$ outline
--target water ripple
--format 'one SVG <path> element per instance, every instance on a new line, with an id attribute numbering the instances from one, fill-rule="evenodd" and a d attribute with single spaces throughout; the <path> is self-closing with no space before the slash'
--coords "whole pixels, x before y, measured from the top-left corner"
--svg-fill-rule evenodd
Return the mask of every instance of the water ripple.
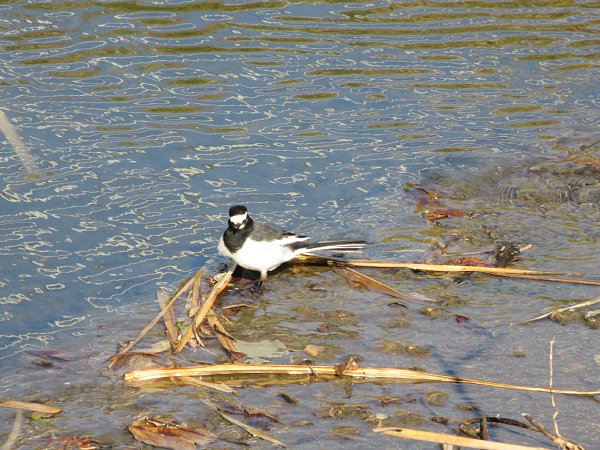
<path id="1" fill-rule="evenodd" d="M 428 228 L 403 192 L 406 182 L 419 182 L 432 166 L 460 173 L 477 172 L 476 162 L 504 157 L 513 163 L 541 153 L 555 159 L 594 139 L 598 121 L 598 20 L 595 2 L 567 0 L 559 4 L 507 2 L 197 2 L 12 2 L 0 6 L 0 78 L 2 106 L 38 166 L 30 174 L 8 141 L 0 141 L 0 322 L 0 359 L 25 349 L 48 346 L 61 333 L 73 333 L 90 326 L 90 317 L 125 312 L 134 316 L 138 304 L 153 304 L 156 287 L 170 289 L 203 264 L 214 270 L 221 260 L 215 249 L 230 203 L 248 203 L 258 218 L 321 238 L 355 236 L 379 243 L 369 248 L 370 256 L 427 248 Z M 568 215 L 567 208 L 546 214 L 527 211 L 540 222 L 531 238 L 546 245 Z M 597 242 L 590 225 L 598 222 L 594 208 L 570 217 L 567 239 Z M 578 263 L 587 268 L 595 263 L 590 249 L 579 249 L 588 260 Z M 527 218 L 507 209 L 504 213 L 520 225 Z M 555 247 L 572 264 L 562 242 Z M 511 228 L 499 218 L 497 227 Z M 512 196 L 509 183 L 503 195 Z"/>

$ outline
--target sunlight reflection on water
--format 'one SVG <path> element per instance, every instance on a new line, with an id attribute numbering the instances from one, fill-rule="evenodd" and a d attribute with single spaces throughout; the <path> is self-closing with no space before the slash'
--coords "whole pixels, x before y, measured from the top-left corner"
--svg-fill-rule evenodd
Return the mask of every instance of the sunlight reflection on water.
<path id="1" fill-rule="evenodd" d="M 492 188 L 487 170 L 497 165 L 515 166 L 538 155 L 559 157 L 597 139 L 598 108 L 596 8 L 585 2 L 563 2 L 560 7 L 536 7 L 517 1 L 499 3 L 477 2 L 469 7 L 456 3 L 323 2 L 280 4 L 105 2 L 13 2 L 0 6 L 2 108 L 37 162 L 36 168 L 6 140 L 0 143 L 0 287 L 0 360 L 10 361 L 25 349 L 50 346 L 81 334 L 96 321 L 135 316 L 136 305 L 153 305 L 155 290 L 161 286 L 170 289 L 202 265 L 214 271 L 222 260 L 214 250 L 230 203 L 248 203 L 257 218 L 318 238 L 354 236 L 374 242 L 366 256 L 412 260 L 427 252 L 439 228 L 425 224 L 404 192 L 405 183 L 427 181 L 433 167 L 453 174 L 439 188 L 460 207 L 476 209 L 484 214 L 477 222 L 534 244 L 527 263 L 589 274 L 597 265 L 597 208 L 580 209 L 574 202 L 547 206 L 490 203 Z M 484 320 L 500 320 L 515 311 L 539 312 L 543 301 L 591 296 L 590 289 L 515 288 L 508 281 L 498 290 L 478 282 L 479 296 L 458 283 L 408 278 L 409 287 L 436 296 L 447 291 L 490 306 L 506 300 L 514 309 L 473 310 Z M 451 337 L 452 329 L 432 338 L 426 323 L 415 324 L 415 338 L 441 346 Z M 517 168 L 503 183 L 524 186 L 526 177 Z M 376 346 L 340 340 L 336 345 L 366 352 Z M 390 332 L 374 327 L 363 332 L 373 341 Z M 93 345 L 107 351 L 124 334 Z M 518 295 L 540 301 L 538 305 L 518 305 Z M 379 312 L 378 298 L 367 296 L 367 308 Z M 339 289 L 351 302 L 358 294 L 345 285 Z M 464 189 L 465 177 L 482 189 Z M 383 321 L 368 315 L 363 320 Z"/>

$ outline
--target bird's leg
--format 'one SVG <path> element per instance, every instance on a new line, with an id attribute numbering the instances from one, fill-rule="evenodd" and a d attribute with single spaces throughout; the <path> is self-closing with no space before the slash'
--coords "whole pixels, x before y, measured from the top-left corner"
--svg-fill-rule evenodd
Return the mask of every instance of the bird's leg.
<path id="1" fill-rule="evenodd" d="M 266 277 L 265 275 L 264 280 L 262 276 L 260 277 L 262 278 L 255 283 L 256 292 L 260 295 L 262 295 L 264 291 L 264 285 Z"/>
<path id="2" fill-rule="evenodd" d="M 260 296 L 264 293 L 264 283 L 266 279 L 266 271 L 263 275 L 262 271 L 259 280 L 255 280 L 250 282 L 253 283 L 252 287 L 250 288 L 253 298 L 255 293 L 256 294 Z"/>
<path id="3" fill-rule="evenodd" d="M 253 295 L 253 297 L 255 292 L 258 296 L 263 295 L 264 291 L 264 284 L 266 280 L 267 276 L 267 272 L 265 271 L 265 273 L 261 272 L 260 277 L 257 281 L 255 281 L 253 286 L 251 289 Z"/>
<path id="4" fill-rule="evenodd" d="M 250 291 L 253 298 L 255 294 L 262 295 L 264 286 L 264 281 L 266 278 L 266 273 L 263 275 L 261 272 L 259 277 L 256 276 L 257 272 L 251 271 L 244 269 L 243 274 L 249 277 L 233 290 L 236 294 L 245 291 Z"/>

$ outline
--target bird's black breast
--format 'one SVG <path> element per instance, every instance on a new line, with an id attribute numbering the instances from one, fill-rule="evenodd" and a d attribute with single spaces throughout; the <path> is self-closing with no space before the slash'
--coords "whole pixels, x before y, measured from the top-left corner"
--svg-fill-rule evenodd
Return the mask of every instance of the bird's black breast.
<path id="1" fill-rule="evenodd" d="M 232 229 L 231 227 L 228 227 L 224 233 L 223 238 L 223 242 L 225 246 L 232 254 L 235 253 L 241 249 L 252 230 L 253 224 L 249 222 L 243 229 L 239 230 Z"/>

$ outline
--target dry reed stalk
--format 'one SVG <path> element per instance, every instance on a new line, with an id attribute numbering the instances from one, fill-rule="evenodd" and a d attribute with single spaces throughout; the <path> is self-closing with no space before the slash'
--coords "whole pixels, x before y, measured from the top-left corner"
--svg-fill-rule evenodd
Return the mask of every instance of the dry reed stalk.
<path id="1" fill-rule="evenodd" d="M 188 312 L 188 317 L 192 318 L 196 315 L 200 308 L 201 303 L 205 300 L 201 287 L 201 281 L 199 278 L 194 284 L 191 291 L 190 308 Z M 193 340 L 191 337 L 187 344 L 194 350 L 198 345 L 204 347 L 204 344 L 199 332 L 199 328 L 193 326 Z"/>
<path id="2" fill-rule="evenodd" d="M 440 264 L 427 264 L 399 262 L 377 261 L 367 260 L 350 259 L 342 261 L 342 264 L 357 267 L 395 268 L 405 268 L 413 270 L 436 272 L 462 273 L 467 272 L 476 272 L 494 275 L 503 275 L 507 276 L 518 275 L 538 275 L 551 274 L 556 272 L 550 272 L 522 269 L 475 266 L 452 265 Z"/>
<path id="3" fill-rule="evenodd" d="M 165 308 L 160 311 L 150 322 L 146 327 L 144 327 L 136 337 L 131 341 L 119 352 L 111 358 L 108 368 L 112 368 L 122 355 L 126 353 L 142 339 L 159 321 L 177 298 L 189 289 L 194 283 L 197 278 L 201 277 L 204 272 L 202 269 L 197 272 L 173 294 L 165 304 Z"/>
<path id="4" fill-rule="evenodd" d="M 206 317 L 207 321 L 211 327 L 215 335 L 221 344 L 221 345 L 227 352 L 232 359 L 235 359 L 235 355 L 239 352 L 235 343 L 235 338 L 228 333 L 217 317 L 214 311 L 209 311 Z"/>
<path id="5" fill-rule="evenodd" d="M 194 308 L 198 308 L 200 304 L 199 299 L 201 296 L 201 279 L 199 276 L 195 281 L 192 287 L 190 311 L 196 309 Z"/>
<path id="6" fill-rule="evenodd" d="M 407 428 L 379 427 L 372 430 L 378 432 L 388 435 L 403 438 L 417 440 L 423 442 L 428 442 L 487 450 L 549 450 L 544 447 L 535 447 L 512 444 L 468 438 L 464 437 Z"/>
<path id="7" fill-rule="evenodd" d="M 174 311 L 172 307 L 167 307 L 165 306 L 168 300 L 168 296 L 160 289 L 157 293 L 157 298 L 161 311 L 163 311 L 163 321 L 168 339 L 170 343 L 171 348 L 174 348 L 178 341 L 178 333 L 177 323 Z"/>
<path id="8" fill-rule="evenodd" d="M 585 280 L 561 278 L 546 276 L 558 273 L 554 272 L 509 268 L 436 264 L 423 264 L 417 263 L 352 259 L 318 258 L 310 256 L 301 255 L 292 261 L 305 264 L 316 263 L 342 266 L 385 268 L 403 268 L 428 272 L 468 273 L 469 272 L 475 272 L 504 277 L 527 279 L 542 281 L 589 285 L 600 286 L 600 281 L 592 280 Z"/>
<path id="9" fill-rule="evenodd" d="M 549 392 L 573 395 L 599 395 L 600 391 L 579 391 L 539 387 L 513 385 L 480 380 L 440 375 L 406 369 L 390 368 L 350 368 L 340 369 L 335 366 L 276 365 L 244 364 L 219 364 L 176 368 L 145 369 L 132 371 L 125 374 L 124 379 L 129 382 L 145 381 L 163 378 L 186 376 L 212 376 L 221 375 L 225 376 L 248 375 L 304 375 L 310 377 L 328 377 L 329 379 L 339 377 L 348 377 L 362 380 L 367 379 L 405 380 L 416 382 L 443 382 L 472 384 L 498 388 L 538 392 Z"/>
<path id="10" fill-rule="evenodd" d="M 227 286 L 232 277 L 233 269 L 223 274 L 223 275 L 213 287 L 202 306 L 194 318 L 192 323 L 188 327 L 174 350 L 174 354 L 181 352 L 188 342 L 194 335 L 194 331 L 203 321 L 221 292 L 226 289 Z"/>

